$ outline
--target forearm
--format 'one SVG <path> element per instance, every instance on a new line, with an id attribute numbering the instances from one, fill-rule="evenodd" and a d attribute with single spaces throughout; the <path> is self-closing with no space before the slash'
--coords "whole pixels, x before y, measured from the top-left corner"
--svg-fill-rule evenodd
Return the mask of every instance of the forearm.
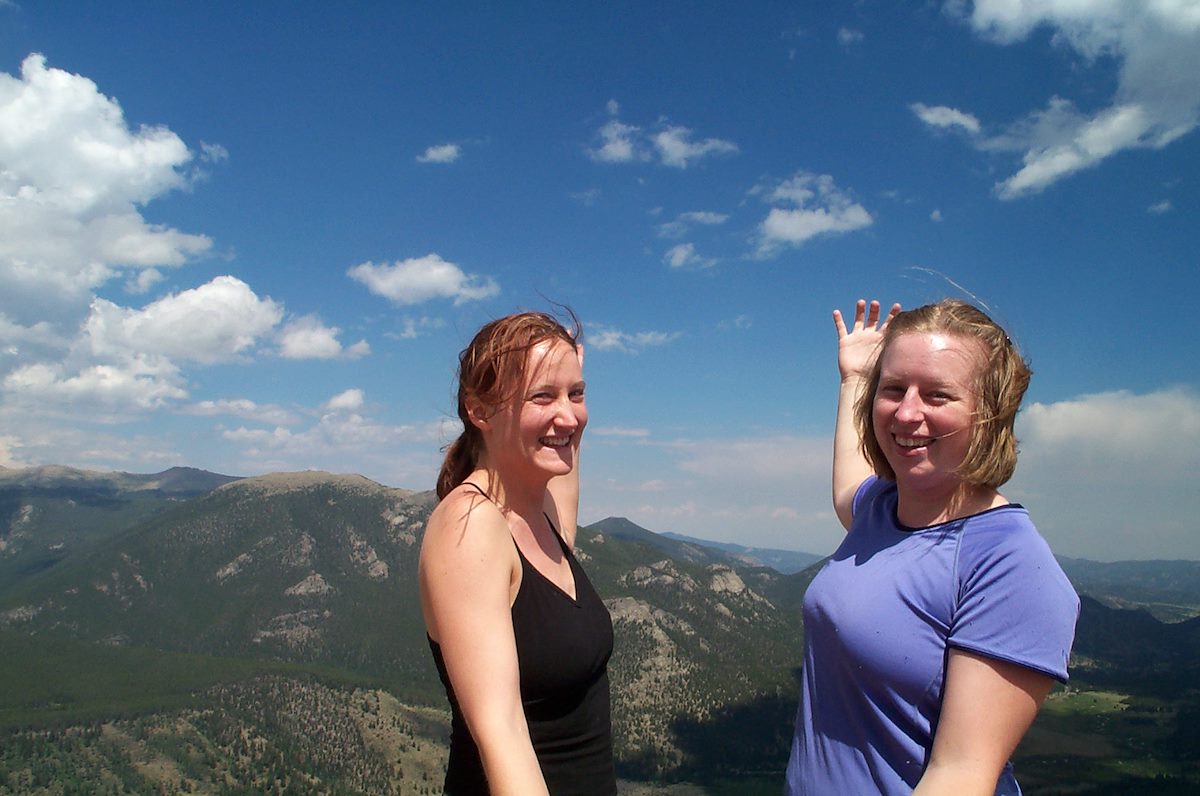
<path id="1" fill-rule="evenodd" d="M 838 517 L 844 528 L 849 529 L 852 518 L 852 503 L 854 494 L 858 487 L 872 472 L 871 468 L 863 454 L 854 418 L 855 405 L 860 392 L 864 387 L 864 380 L 859 376 L 850 376 L 843 379 L 840 387 L 834 436 L 832 487 L 833 504 Z"/>
<path id="2" fill-rule="evenodd" d="M 492 740 L 477 741 L 490 793 L 494 796 L 540 796 L 548 793 L 541 770 L 529 740 L 527 727 L 521 722 L 522 726 Z"/>
<path id="3" fill-rule="evenodd" d="M 939 765 L 932 762 L 923 775 L 913 792 L 913 796 L 989 796 L 995 793 L 999 772 L 982 772 L 979 765 Z"/>

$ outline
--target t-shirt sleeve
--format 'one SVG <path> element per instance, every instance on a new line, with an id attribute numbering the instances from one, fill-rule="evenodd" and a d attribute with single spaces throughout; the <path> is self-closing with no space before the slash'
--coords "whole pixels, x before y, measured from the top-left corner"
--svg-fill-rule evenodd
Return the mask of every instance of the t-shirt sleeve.
<path id="1" fill-rule="evenodd" d="M 857 515 L 861 507 L 866 500 L 877 495 L 886 484 L 880 479 L 876 475 L 872 474 L 865 479 L 859 486 L 856 491 L 852 503 L 852 515 Z"/>
<path id="2" fill-rule="evenodd" d="M 959 599 L 948 641 L 950 646 L 1031 668 L 1066 683 L 1068 662 L 1079 612 L 1079 598 L 1050 550 L 1024 513 L 1001 512 L 975 519 L 982 527 L 966 528 L 958 564 L 960 582 Z"/>

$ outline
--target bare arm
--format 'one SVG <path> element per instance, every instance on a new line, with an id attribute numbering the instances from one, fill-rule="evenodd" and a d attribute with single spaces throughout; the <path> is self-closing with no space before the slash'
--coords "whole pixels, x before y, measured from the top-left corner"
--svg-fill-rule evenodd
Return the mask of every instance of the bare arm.
<path id="1" fill-rule="evenodd" d="M 494 506 L 477 497 L 451 493 L 431 517 L 422 546 L 419 574 L 423 610 L 429 632 L 440 646 L 453 689 L 481 757 L 491 794 L 502 795 L 547 794 L 546 788 L 530 738 L 520 696 L 519 669 L 511 616 L 511 603 L 518 562 L 507 524 Z"/>
<path id="2" fill-rule="evenodd" d="M 843 527 L 848 530 L 852 520 L 853 497 L 860 484 L 872 474 L 872 469 L 862 452 L 859 435 L 854 420 L 854 407 L 872 368 L 887 325 L 900 310 L 900 304 L 894 304 L 882 324 L 879 324 L 879 301 L 871 301 L 868 314 L 866 301 L 860 299 L 856 304 L 855 319 L 852 329 L 848 331 L 840 310 L 834 310 L 833 317 L 838 336 L 838 365 L 841 378 L 834 438 L 832 495 L 835 511 Z"/>
<path id="3" fill-rule="evenodd" d="M 975 794 L 992 796 L 1004 765 L 1033 721 L 1054 682 L 1049 676 L 1024 667 L 952 648 L 949 654 L 945 691 L 929 764 L 914 792 L 914 796 L 971 796 Z"/>

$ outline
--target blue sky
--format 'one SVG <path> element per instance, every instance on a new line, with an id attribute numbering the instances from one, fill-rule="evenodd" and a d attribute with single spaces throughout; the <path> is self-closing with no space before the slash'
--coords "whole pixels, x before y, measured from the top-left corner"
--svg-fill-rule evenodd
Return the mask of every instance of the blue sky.
<path id="1" fill-rule="evenodd" d="M 182 464 L 238 475 L 311 468 L 363 474 L 389 486 L 429 489 L 453 425 L 454 357 L 481 323 L 514 310 L 570 304 L 585 324 L 591 424 L 584 443 L 582 520 L 622 515 L 652 530 L 828 554 L 841 534 L 828 499 L 830 444 L 837 384 L 831 311 L 864 296 L 915 306 L 952 294 L 985 303 L 1027 353 L 1036 373 L 1020 418 L 1021 464 L 1005 494 L 1026 504 L 1057 553 L 1100 560 L 1199 557 L 1200 349 L 1193 308 L 1200 285 L 1200 4 L 1197 0 L 753 3 L 40 3 L 0 0 L 0 466 L 56 464 L 147 473 Z"/>

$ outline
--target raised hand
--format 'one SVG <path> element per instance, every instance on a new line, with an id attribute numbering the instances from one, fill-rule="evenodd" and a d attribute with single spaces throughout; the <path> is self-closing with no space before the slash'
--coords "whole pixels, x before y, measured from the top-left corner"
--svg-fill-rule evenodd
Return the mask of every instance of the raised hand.
<path id="1" fill-rule="evenodd" d="M 838 367 L 843 381 L 857 377 L 864 377 L 873 365 L 887 325 L 900 311 L 900 304 L 893 304 L 883 323 L 879 323 L 880 305 L 877 300 L 872 300 L 868 308 L 867 302 L 861 299 L 856 302 L 855 318 L 852 328 L 848 331 L 840 310 L 833 310 L 833 316 L 838 335 Z"/>

